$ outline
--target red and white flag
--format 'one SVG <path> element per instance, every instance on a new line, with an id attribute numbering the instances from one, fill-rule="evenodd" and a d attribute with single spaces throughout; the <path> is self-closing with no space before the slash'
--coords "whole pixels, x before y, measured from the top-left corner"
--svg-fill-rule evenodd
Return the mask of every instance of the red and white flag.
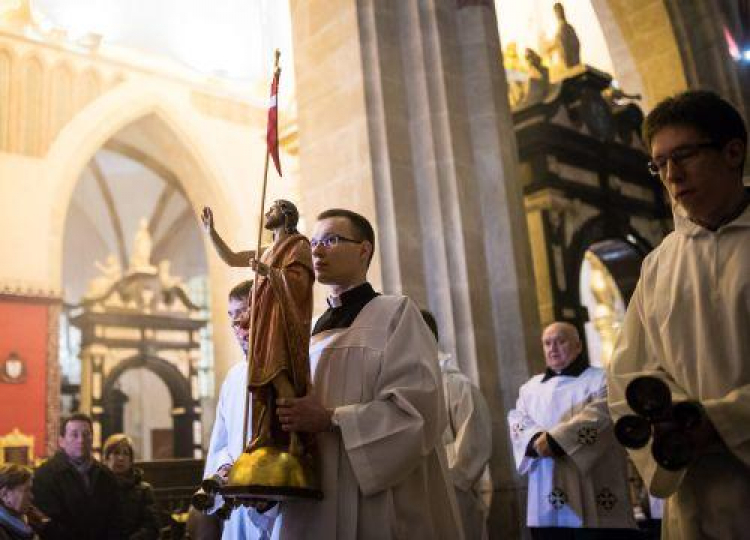
<path id="1" fill-rule="evenodd" d="M 267 150 L 273 160 L 275 167 L 280 177 L 282 175 L 279 155 L 278 132 L 278 112 L 277 101 L 280 70 L 276 68 L 271 87 L 270 100 L 268 113 L 267 132 Z"/>

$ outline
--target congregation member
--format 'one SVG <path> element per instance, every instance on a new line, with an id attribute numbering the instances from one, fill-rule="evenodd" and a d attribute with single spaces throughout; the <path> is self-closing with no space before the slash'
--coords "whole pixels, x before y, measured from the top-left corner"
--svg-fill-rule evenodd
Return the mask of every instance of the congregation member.
<path id="1" fill-rule="evenodd" d="M 0 466 L 0 540 L 37 540 L 38 536 L 28 518 L 32 505 L 32 471 L 26 467 L 17 464 L 7 463 Z"/>
<path id="2" fill-rule="evenodd" d="M 610 408 L 614 418 L 631 413 L 624 396 L 630 381 L 645 374 L 659 378 L 669 386 L 673 403 L 688 400 L 698 403 L 704 414 L 699 424 L 689 435 L 695 459 L 680 471 L 669 471 L 656 464 L 649 445 L 629 453 L 652 495 L 666 497 L 661 537 L 681 540 L 747 538 L 750 530 L 750 514 L 747 509 L 750 498 L 750 242 L 750 195 L 743 185 L 743 169 L 747 151 L 747 126 L 734 106 L 712 92 L 691 91 L 663 100 L 647 115 L 642 135 L 652 158 L 648 168 L 661 180 L 672 201 L 675 230 L 643 261 L 639 282 L 633 295 L 608 370 Z"/>
<path id="3" fill-rule="evenodd" d="M 33 494 L 35 505 L 52 520 L 41 533 L 42 540 L 105 540 L 122 538 L 119 491 L 118 483 L 112 472 L 93 457 L 92 420 L 87 414 L 75 413 L 60 421 L 59 450 L 37 469 L 33 484 Z"/>
<path id="4" fill-rule="evenodd" d="M 628 491 L 625 452 L 616 441 L 606 402 L 607 392 L 605 370 L 589 365 L 582 353 L 582 344 L 576 327 L 566 322 L 554 322 L 544 329 L 542 341 L 547 370 L 534 376 L 520 388 L 516 408 L 509 413 L 508 421 L 516 466 L 519 473 L 528 477 L 527 522 L 533 539 L 612 540 L 638 538 Z"/>
<path id="5" fill-rule="evenodd" d="M 156 540 L 160 533 L 159 521 L 153 487 L 142 479 L 143 471 L 134 467 L 134 449 L 132 440 L 122 433 L 109 436 L 103 446 L 102 455 L 104 464 L 114 473 L 120 488 L 120 502 L 122 521 L 122 537 L 127 540 Z"/>
<path id="6" fill-rule="evenodd" d="M 457 539 L 463 538 L 455 497 L 449 480 L 441 438 L 447 424 L 435 341 L 414 303 L 405 296 L 380 295 L 374 291 L 366 276 L 375 246 L 374 230 L 366 218 L 349 210 L 332 209 L 318 215 L 311 240 L 315 277 L 329 289 L 328 310 L 316 321 L 310 346 L 310 357 L 313 380 L 312 392 L 303 397 L 278 400 L 278 414 L 284 430 L 315 433 L 320 455 L 322 500 L 285 501 L 281 505 L 281 538 L 318 540 Z"/>
<path id="7" fill-rule="evenodd" d="M 461 372 L 453 356 L 442 351 L 438 345 L 438 359 L 441 371 L 448 422 L 442 438 L 446 452 L 448 468 L 462 520 L 465 539 L 481 540 L 488 538 L 487 521 L 491 500 L 492 484 L 488 465 L 492 452 L 492 425 L 489 410 L 480 389 L 465 375 Z M 439 345 L 439 334 L 436 320 L 430 311 L 422 310 L 422 315 Z"/>

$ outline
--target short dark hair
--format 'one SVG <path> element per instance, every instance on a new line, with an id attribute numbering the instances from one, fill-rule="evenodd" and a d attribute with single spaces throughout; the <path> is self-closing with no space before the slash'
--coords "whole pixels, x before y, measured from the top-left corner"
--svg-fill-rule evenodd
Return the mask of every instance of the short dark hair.
<path id="1" fill-rule="evenodd" d="M 435 319 L 433 315 L 430 311 L 422 309 L 424 310 L 420 310 L 423 318 L 425 322 L 432 332 L 434 336 L 436 341 L 439 341 L 439 334 L 437 324 Z"/>
<path id="2" fill-rule="evenodd" d="M 25 466 L 13 463 L 8 463 L 0 465 L 0 488 L 13 489 L 28 482 L 32 477 L 32 470 Z"/>
<path id="3" fill-rule="evenodd" d="M 644 122 L 642 132 L 644 141 L 649 151 L 655 135 L 664 128 L 670 126 L 684 126 L 693 127 L 707 137 L 721 149 L 731 140 L 740 139 L 746 147 L 748 138 L 746 125 L 737 109 L 714 92 L 706 91 L 686 91 L 663 100 L 648 114 Z"/>
<path id="4" fill-rule="evenodd" d="M 241 282 L 236 285 L 230 290 L 229 297 L 230 299 L 245 300 L 249 298 L 252 288 L 253 284 L 253 280 L 246 280 Z"/>
<path id="5" fill-rule="evenodd" d="M 280 199 L 276 201 L 279 206 L 284 217 L 285 226 L 286 232 L 290 234 L 298 232 L 297 230 L 297 226 L 299 219 L 299 213 L 297 208 L 291 201 Z"/>
<path id="6" fill-rule="evenodd" d="M 93 422 L 90 416 L 82 412 L 76 412 L 62 418 L 60 425 L 59 434 L 63 438 L 66 434 L 66 430 L 68 423 L 75 421 L 80 421 L 88 423 L 91 429 L 93 430 Z"/>
<path id="7" fill-rule="evenodd" d="M 375 236 L 373 228 L 369 221 L 363 216 L 350 210 L 334 208 L 324 211 L 317 216 L 318 221 L 329 218 L 342 217 L 347 219 L 353 226 L 358 236 L 357 240 L 361 241 L 366 240 L 371 244 L 372 248 L 368 262 L 368 268 L 374 254 L 375 248 Z"/>

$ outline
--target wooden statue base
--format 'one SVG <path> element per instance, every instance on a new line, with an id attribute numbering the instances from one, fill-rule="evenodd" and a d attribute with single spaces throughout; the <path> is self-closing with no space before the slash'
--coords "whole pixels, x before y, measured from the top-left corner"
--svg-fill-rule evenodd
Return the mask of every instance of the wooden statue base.
<path id="1" fill-rule="evenodd" d="M 218 491 L 226 501 L 230 501 L 234 506 L 243 505 L 248 505 L 259 500 L 274 501 L 279 502 L 298 499 L 308 499 L 321 500 L 323 496 L 322 490 L 302 487 L 276 486 L 247 485 L 249 486 L 225 486 Z"/>

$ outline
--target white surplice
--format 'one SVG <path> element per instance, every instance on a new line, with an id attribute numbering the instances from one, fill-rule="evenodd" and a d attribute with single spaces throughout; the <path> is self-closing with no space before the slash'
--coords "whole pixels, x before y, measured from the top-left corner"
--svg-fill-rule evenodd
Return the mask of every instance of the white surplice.
<path id="1" fill-rule="evenodd" d="M 440 353 L 439 357 L 443 380 L 443 387 L 448 415 L 448 425 L 443 434 L 443 442 L 446 452 L 450 477 L 454 487 L 466 538 L 476 540 L 487 538 L 486 521 L 490 506 L 483 499 L 485 487 L 492 488 L 487 464 L 491 456 L 492 446 L 492 423 L 487 405 L 480 391 L 458 368 L 453 358 L 449 354 Z"/>
<path id="2" fill-rule="evenodd" d="M 520 388 L 516 409 L 509 413 L 508 421 L 517 471 L 528 476 L 527 524 L 532 527 L 633 528 L 635 523 L 628 494 L 625 453 L 614 438 L 612 423 L 607 410 L 605 373 L 601 368 L 587 367 L 579 376 L 559 375 L 542 382 L 543 374 L 536 375 Z M 525 455 L 528 445 L 533 435 L 547 431 L 565 452 L 565 456 L 537 458 Z"/>
<path id="3" fill-rule="evenodd" d="M 750 432 L 750 206 L 737 219 L 712 232 L 688 220 L 680 207 L 675 208 L 675 229 L 644 261 L 639 282 L 631 300 L 609 368 L 610 406 L 614 418 L 631 413 L 624 398 L 628 383 L 640 375 L 658 376 L 670 386 L 674 402 L 688 399 L 700 401 L 727 448 L 699 459 L 682 472 L 672 473 L 657 466 L 649 447 L 629 453 L 653 496 L 667 497 L 662 528 L 664 538 L 746 538 L 750 530 Z"/>
<path id="4" fill-rule="evenodd" d="M 245 444 L 243 440 L 243 423 L 246 391 L 247 369 L 247 361 L 236 363 L 230 370 L 222 384 L 216 410 L 216 415 L 205 463 L 204 478 L 213 475 L 222 465 L 234 463 L 244 450 Z M 233 511 L 229 520 L 225 521 L 222 537 L 223 540 L 245 539 L 254 540 L 264 540 L 269 537 L 272 531 L 277 510 L 273 509 L 265 514 L 259 514 L 255 510 L 241 507 Z M 247 425 L 248 441 L 251 437 L 252 427 L 252 412 L 249 408 Z M 223 504 L 223 499 L 218 496 L 213 512 Z"/>
<path id="5" fill-rule="evenodd" d="M 350 327 L 322 332 L 313 336 L 310 348 L 311 367 L 314 374 L 314 390 L 326 407 L 335 408 L 334 420 L 339 426 L 338 430 L 318 434 L 323 500 L 286 502 L 282 504 L 282 538 L 318 540 L 458 539 L 463 537 L 452 487 L 449 482 L 441 436 L 447 423 L 435 341 L 416 306 L 406 297 L 378 296 L 365 306 Z"/>

